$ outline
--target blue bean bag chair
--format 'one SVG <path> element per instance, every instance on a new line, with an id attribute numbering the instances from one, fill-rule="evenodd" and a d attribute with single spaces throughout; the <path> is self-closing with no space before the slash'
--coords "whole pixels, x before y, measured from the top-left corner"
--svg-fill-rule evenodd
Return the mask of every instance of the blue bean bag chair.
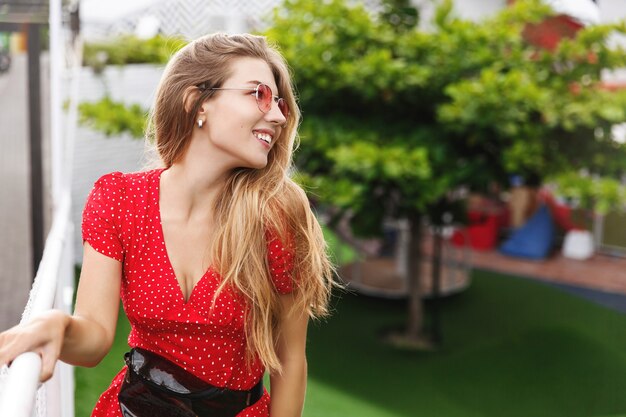
<path id="1" fill-rule="evenodd" d="M 501 245 L 500 252 L 509 256 L 533 259 L 543 259 L 547 257 L 553 245 L 555 236 L 555 226 L 549 208 L 544 204 L 527 222 L 513 233 L 505 243 Z"/>

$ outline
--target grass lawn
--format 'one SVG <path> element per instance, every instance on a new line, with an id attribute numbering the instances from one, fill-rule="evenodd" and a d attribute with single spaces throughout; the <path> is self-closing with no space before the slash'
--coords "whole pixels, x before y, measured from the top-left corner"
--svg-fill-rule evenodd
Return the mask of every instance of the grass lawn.
<path id="1" fill-rule="evenodd" d="M 308 348 L 309 378 L 305 417 L 336 417 L 503 416 L 626 416 L 626 316 L 595 305 L 558 290 L 530 280 L 477 271 L 468 291 L 445 300 L 441 309 L 444 341 L 441 350 L 433 354 L 397 351 L 378 342 L 378 335 L 382 330 L 403 324 L 405 303 L 344 294 L 334 302 L 335 313 L 327 321 L 310 325 Z M 125 318 L 121 317 L 115 346 L 103 363 L 94 369 L 76 369 L 76 417 L 88 415 L 97 398 L 121 367 L 128 329 Z"/>
<path id="2" fill-rule="evenodd" d="M 444 339 L 442 349 L 435 353 L 414 353 L 397 351 L 378 342 L 378 333 L 383 329 L 401 324 L 404 319 L 404 303 L 350 295 L 344 296 L 337 302 L 335 315 L 325 324 L 311 326 L 308 354 L 310 379 L 306 417 L 359 416 L 401 417 L 436 416 L 605 416 L 626 415 L 626 316 L 603 308 L 534 281 L 479 271 L 474 273 L 472 286 L 465 292 L 446 300 L 442 308 Z"/>

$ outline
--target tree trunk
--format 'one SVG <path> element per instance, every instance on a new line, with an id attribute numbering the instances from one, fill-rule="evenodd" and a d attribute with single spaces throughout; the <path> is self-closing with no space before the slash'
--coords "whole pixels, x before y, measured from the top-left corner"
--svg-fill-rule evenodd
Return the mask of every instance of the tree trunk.
<path id="1" fill-rule="evenodd" d="M 443 234 L 442 226 L 438 224 L 434 226 L 433 245 L 432 270 L 432 308 L 430 309 L 431 327 L 431 340 L 436 345 L 440 345 L 442 340 L 442 334 L 440 318 L 440 305 L 441 283 L 442 251 L 442 232 Z"/>
<path id="2" fill-rule="evenodd" d="M 409 231 L 410 235 L 409 252 L 407 259 L 407 271 L 408 297 L 408 315 L 407 322 L 406 337 L 411 340 L 417 340 L 421 338 L 422 334 L 424 318 L 421 269 L 422 253 L 421 247 L 422 233 L 422 220 L 420 215 L 414 215 L 409 218 Z"/>
<path id="3" fill-rule="evenodd" d="M 384 336 L 387 342 L 398 348 L 404 349 L 426 351 L 431 351 L 436 348 L 424 331 L 424 319 L 423 296 L 421 281 L 423 278 L 421 274 L 422 252 L 421 248 L 422 232 L 422 215 L 418 213 L 408 217 L 409 238 L 408 247 L 408 256 L 406 256 L 406 276 L 408 292 L 408 311 L 406 328 L 400 331 L 393 331 Z"/>

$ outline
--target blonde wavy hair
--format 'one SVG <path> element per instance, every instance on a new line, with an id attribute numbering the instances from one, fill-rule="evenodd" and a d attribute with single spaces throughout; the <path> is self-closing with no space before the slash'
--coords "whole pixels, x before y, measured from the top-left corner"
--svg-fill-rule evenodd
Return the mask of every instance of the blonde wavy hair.
<path id="1" fill-rule="evenodd" d="M 269 153 L 267 166 L 262 169 L 239 168 L 233 171 L 214 205 L 215 223 L 218 228 L 210 252 L 212 263 L 222 276 L 222 282 L 217 293 L 227 286 L 237 289 L 248 301 L 245 325 L 248 359 L 253 359 L 255 353 L 266 368 L 273 372 L 281 372 L 281 366 L 276 353 L 275 344 L 279 333 L 278 318 L 282 313 L 278 294 L 272 283 L 268 261 L 268 233 L 278 238 L 293 256 L 293 268 L 291 273 L 296 301 L 290 314 L 304 311 L 313 319 L 327 314 L 334 273 L 320 226 L 311 210 L 305 193 L 289 176 L 293 170 L 292 159 L 300 116 L 287 64 L 276 48 L 269 45 L 264 37 L 245 34 L 238 35 L 212 34 L 195 40 L 176 53 L 166 67 L 158 88 L 148 127 L 148 137 L 152 141 L 163 164 L 168 168 L 182 157 L 189 144 L 197 113 L 202 103 L 211 98 L 215 92 L 209 89 L 198 90 L 197 86 L 203 83 L 209 87 L 221 87 L 231 74 L 233 60 L 242 57 L 260 58 L 270 66 L 278 88 L 278 95 L 285 99 L 290 109 L 290 115 Z M 193 104 L 190 111 L 186 107 L 191 96 Z"/>

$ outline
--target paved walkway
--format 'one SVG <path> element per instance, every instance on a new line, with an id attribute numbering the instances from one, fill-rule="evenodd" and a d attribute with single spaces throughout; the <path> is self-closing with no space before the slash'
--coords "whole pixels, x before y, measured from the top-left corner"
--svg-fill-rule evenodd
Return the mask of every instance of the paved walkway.
<path id="1" fill-rule="evenodd" d="M 607 292 L 626 295 L 626 258 L 614 257 L 598 254 L 591 259 L 583 261 L 579 261 L 565 258 L 558 253 L 546 260 L 540 261 L 532 261 L 513 258 L 502 255 L 496 251 L 472 251 L 472 263 L 474 267 L 528 277 L 559 284 L 564 284 Z"/>
<path id="2" fill-rule="evenodd" d="M 34 275 L 31 264 L 30 205 L 30 166 L 28 152 L 29 135 L 27 77 L 27 58 L 26 53 L 12 56 L 12 63 L 10 71 L 0 76 L 0 265 L 0 332 L 18 323 L 26 303 Z M 44 154 L 48 153 L 48 120 L 47 113 L 48 91 L 46 59 L 42 59 L 42 120 L 43 148 Z M 44 166 L 44 175 L 49 179 L 47 160 Z M 49 215 L 45 222 L 49 228 Z"/>
<path id="3" fill-rule="evenodd" d="M 28 130 L 28 110 L 27 106 L 26 55 L 14 56 L 10 71 L 0 76 L 0 151 L 0 236 L 0 317 L 0 331 L 18 322 L 27 299 L 32 279 L 29 203 L 29 164 L 27 156 Z"/>

